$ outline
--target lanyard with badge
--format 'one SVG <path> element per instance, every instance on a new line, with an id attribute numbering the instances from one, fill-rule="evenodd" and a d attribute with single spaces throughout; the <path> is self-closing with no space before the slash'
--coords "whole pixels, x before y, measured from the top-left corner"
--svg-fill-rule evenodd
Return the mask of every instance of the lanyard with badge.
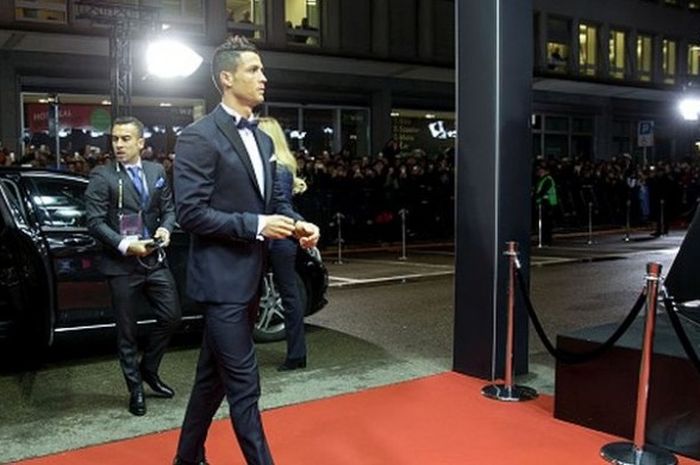
<path id="1" fill-rule="evenodd" d="M 124 190 L 123 179 L 121 175 L 120 163 L 116 163 L 116 170 L 118 174 L 118 208 L 119 230 L 121 236 L 126 239 L 137 240 L 141 239 L 144 229 L 144 225 L 142 211 L 140 210 L 136 213 L 128 214 L 124 214 L 123 208 L 124 196 Z"/>
<path id="2" fill-rule="evenodd" d="M 123 179 L 120 173 L 122 171 L 118 162 L 116 168 L 118 175 L 118 214 L 120 234 L 123 238 L 136 241 L 141 239 L 145 230 L 144 225 L 142 210 L 132 214 L 124 214 L 123 208 L 124 194 L 124 190 Z M 157 263 L 152 266 L 144 263 L 140 256 L 136 258 L 139 264 L 147 269 L 154 269 L 164 261 L 165 257 L 165 252 L 157 240 L 154 245 L 157 249 L 156 253 Z"/>

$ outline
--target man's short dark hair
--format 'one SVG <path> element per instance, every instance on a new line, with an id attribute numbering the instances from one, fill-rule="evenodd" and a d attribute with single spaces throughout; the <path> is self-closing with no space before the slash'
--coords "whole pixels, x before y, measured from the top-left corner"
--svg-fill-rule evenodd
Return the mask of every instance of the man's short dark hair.
<path id="1" fill-rule="evenodd" d="M 127 125 L 131 124 L 137 127 L 139 137 L 143 139 L 144 133 L 144 124 L 140 120 L 135 117 L 131 116 L 123 116 L 115 118 L 112 124 L 112 127 L 119 125 Z"/>
<path id="2" fill-rule="evenodd" d="M 241 53 L 246 51 L 251 52 L 258 53 L 256 46 L 244 37 L 237 35 L 230 37 L 215 50 L 212 60 L 212 78 L 215 85 L 220 92 L 223 92 L 219 78 L 221 71 L 231 71 L 235 70 L 239 63 Z"/>

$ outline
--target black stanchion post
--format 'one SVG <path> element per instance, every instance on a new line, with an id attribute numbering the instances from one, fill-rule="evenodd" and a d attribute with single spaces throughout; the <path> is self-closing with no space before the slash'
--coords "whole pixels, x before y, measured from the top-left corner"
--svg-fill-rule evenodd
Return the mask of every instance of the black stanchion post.
<path id="1" fill-rule="evenodd" d="M 337 255 L 336 264 L 343 264 L 342 257 L 342 246 L 343 242 L 342 233 L 342 228 L 341 224 L 344 217 L 341 212 L 336 212 L 335 216 L 337 228 Z"/>
<path id="2" fill-rule="evenodd" d="M 509 257 L 508 307 L 507 310 L 507 325 L 505 358 L 505 377 L 504 384 L 493 384 L 485 386 L 482 390 L 483 395 L 496 400 L 514 402 L 531 400 L 537 397 L 537 391 L 527 386 L 513 385 L 513 352 L 514 330 L 515 286 L 515 279 L 516 267 L 519 268 L 518 253 L 518 246 L 517 242 L 511 241 L 507 243 L 508 249 L 504 254 Z"/>
<path id="3" fill-rule="evenodd" d="M 625 236 L 624 241 L 629 243 L 630 239 L 630 220 L 631 204 L 631 200 L 628 198 L 626 202 L 626 217 Z"/>
<path id="4" fill-rule="evenodd" d="M 665 200 L 661 198 L 660 203 L 660 216 L 659 233 L 661 236 L 666 235 L 665 220 Z"/>
<path id="5" fill-rule="evenodd" d="M 659 283 L 662 267 L 660 263 L 647 263 L 646 292 L 646 314 L 639 377 L 634 438 L 634 442 L 618 442 L 605 445 L 600 452 L 602 457 L 606 460 L 617 465 L 674 465 L 678 463 L 674 455 L 663 449 L 649 445 L 645 445 L 649 382 L 656 318 L 656 306 L 659 288 Z"/>
<path id="6" fill-rule="evenodd" d="M 538 205 L 538 248 L 542 248 L 543 246 L 543 231 L 542 204 L 541 201 Z"/>
<path id="7" fill-rule="evenodd" d="M 593 242 L 592 237 L 593 228 L 592 224 L 593 220 L 593 204 L 592 202 L 588 202 L 588 239 L 587 244 L 591 246 Z"/>
<path id="8" fill-rule="evenodd" d="M 397 259 L 402 260 L 407 260 L 406 251 L 406 218 L 408 211 L 404 208 L 398 211 L 401 218 L 402 238 L 402 255 Z"/>

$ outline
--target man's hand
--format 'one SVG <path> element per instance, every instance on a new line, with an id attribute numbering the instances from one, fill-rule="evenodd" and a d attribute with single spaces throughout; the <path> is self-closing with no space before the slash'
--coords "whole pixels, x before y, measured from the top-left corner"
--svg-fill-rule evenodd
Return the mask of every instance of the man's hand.
<path id="1" fill-rule="evenodd" d="M 264 217 L 265 225 L 260 233 L 265 237 L 271 239 L 282 239 L 292 235 L 295 231 L 295 225 L 293 219 L 283 215 L 270 215 Z"/>
<path id="2" fill-rule="evenodd" d="M 155 240 L 156 239 L 160 239 L 161 241 L 161 246 L 163 247 L 167 247 L 170 243 L 170 232 L 166 229 L 162 227 L 159 227 L 156 231 L 154 235 Z"/>
<path id="3" fill-rule="evenodd" d="M 127 255 L 137 256 L 141 257 L 149 255 L 153 252 L 154 248 L 148 246 L 153 244 L 153 239 L 147 240 L 138 240 L 130 242 L 127 249 Z"/>
<path id="4" fill-rule="evenodd" d="M 315 247 L 320 237 L 320 229 L 315 224 L 303 221 L 297 221 L 295 225 L 294 235 L 299 241 L 300 246 L 306 249 Z"/>

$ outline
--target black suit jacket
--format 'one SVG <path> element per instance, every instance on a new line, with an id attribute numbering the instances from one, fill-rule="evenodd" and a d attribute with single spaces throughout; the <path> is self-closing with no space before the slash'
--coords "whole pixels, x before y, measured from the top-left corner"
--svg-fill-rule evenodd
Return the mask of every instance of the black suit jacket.
<path id="1" fill-rule="evenodd" d="M 123 214 L 135 214 L 141 210 L 139 196 L 129 175 L 123 167 L 114 160 L 106 165 L 99 166 L 92 170 L 88 187 L 85 194 L 86 202 L 87 223 L 90 231 L 104 246 L 104 254 L 99 268 L 104 274 L 113 276 L 131 274 L 139 265 L 135 257 L 122 255 L 117 247 L 123 238 L 119 232 L 119 211 L 118 206 L 119 182 L 121 178 L 123 187 Z M 172 199 L 172 194 L 163 165 L 143 160 L 142 165 L 148 188 L 149 196 L 148 204 L 142 213 L 143 221 L 151 235 L 161 226 L 172 233 L 175 223 L 175 211 Z"/>
<path id="2" fill-rule="evenodd" d="M 262 276 L 266 243 L 256 237 L 259 214 L 280 213 L 298 220 L 302 217 L 295 213 L 276 183 L 276 165 L 273 159 L 273 145 L 271 139 L 257 128 L 253 130 L 263 163 L 265 193 L 261 194 L 248 153 L 231 116 L 218 105 L 215 110 L 182 131 L 177 141 L 174 168 L 174 185 L 177 215 L 181 227 L 191 233 L 187 289 L 189 295 L 196 301 L 215 303 L 249 303 L 257 293 Z"/>

